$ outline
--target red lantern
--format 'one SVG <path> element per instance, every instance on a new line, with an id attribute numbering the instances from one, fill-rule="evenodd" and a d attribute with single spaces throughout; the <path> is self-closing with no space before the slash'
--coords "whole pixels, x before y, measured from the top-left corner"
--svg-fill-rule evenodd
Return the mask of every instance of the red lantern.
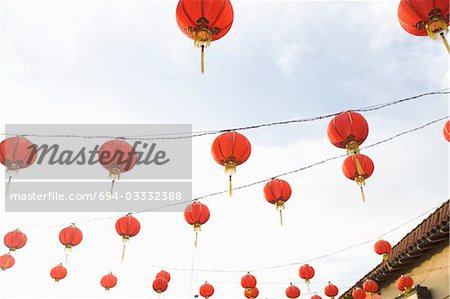
<path id="1" fill-rule="evenodd" d="M 250 293 L 255 286 L 256 286 L 257 282 L 256 278 L 248 272 L 248 273 L 241 278 L 241 285 L 245 290 L 246 293 Z"/>
<path id="2" fill-rule="evenodd" d="M 17 136 L 18 137 L 11 137 L 4 140 L 0 143 L 0 162 L 6 167 L 6 171 L 9 176 L 8 182 L 6 188 L 6 193 L 8 193 L 9 186 L 11 179 L 11 174 L 28 167 L 35 163 L 37 152 L 36 146 L 32 142 L 25 138 Z"/>
<path id="3" fill-rule="evenodd" d="M 323 298 L 318 295 L 314 295 L 310 298 L 313 299 L 321 299 Z"/>
<path id="4" fill-rule="evenodd" d="M 258 297 L 259 293 L 259 292 L 258 288 L 254 287 L 250 289 L 250 291 L 245 290 L 244 293 L 245 297 L 249 299 L 254 299 Z"/>
<path id="5" fill-rule="evenodd" d="M 288 298 L 295 299 L 299 297 L 300 297 L 301 292 L 299 288 L 295 286 L 291 283 L 291 285 L 287 288 L 285 293 Z"/>
<path id="6" fill-rule="evenodd" d="M 289 183 L 281 179 L 272 179 L 265 185 L 264 190 L 265 199 L 270 203 L 276 205 L 276 209 L 280 211 L 280 222 L 283 226 L 282 210 L 284 209 L 284 203 L 290 199 L 292 191 Z"/>
<path id="7" fill-rule="evenodd" d="M 333 298 L 338 295 L 339 290 L 338 289 L 335 285 L 330 282 L 329 283 L 325 288 L 324 291 L 325 295 L 331 298 L 331 299 L 335 299 Z"/>
<path id="8" fill-rule="evenodd" d="M 403 275 L 398 279 L 397 283 L 397 287 L 403 294 L 408 295 L 413 287 L 414 282 L 412 278 L 409 276 Z"/>
<path id="9" fill-rule="evenodd" d="M 158 273 L 157 272 L 156 278 L 162 278 L 166 280 L 168 282 L 170 282 L 171 278 L 170 274 L 167 272 L 163 270 L 161 271 Z"/>
<path id="10" fill-rule="evenodd" d="M 117 232 L 122 238 L 123 243 L 122 260 L 124 260 L 126 244 L 129 240 L 129 238 L 136 236 L 139 233 L 140 229 L 140 222 L 135 218 L 131 215 L 129 214 L 117 220 L 115 227 Z"/>
<path id="11" fill-rule="evenodd" d="M 315 273 L 315 272 L 314 268 L 307 264 L 305 264 L 299 268 L 299 277 L 305 280 L 305 284 L 309 284 L 311 279 L 314 277 Z"/>
<path id="12" fill-rule="evenodd" d="M 166 291 L 168 287 L 168 281 L 161 277 L 155 279 L 152 286 L 153 286 L 154 291 L 160 294 Z"/>
<path id="13" fill-rule="evenodd" d="M 445 138 L 449 143 L 450 141 L 450 121 L 447 121 L 445 125 L 444 126 L 443 130 L 443 134 Z"/>
<path id="14" fill-rule="evenodd" d="M 390 252 L 391 254 L 392 248 L 390 244 L 390 243 L 384 240 L 378 240 L 374 245 L 374 250 L 378 255 L 382 255 L 383 259 L 383 261 L 388 261 L 389 257 Z"/>
<path id="15" fill-rule="evenodd" d="M 67 269 L 61 264 L 58 265 L 51 269 L 50 274 L 51 278 L 55 280 L 55 282 L 58 282 L 66 277 L 67 273 Z"/>
<path id="16" fill-rule="evenodd" d="M 358 288 L 357 288 L 353 290 L 352 295 L 353 299 L 366 299 L 366 292 L 363 291 L 365 290 Z"/>
<path id="17" fill-rule="evenodd" d="M 62 245 L 63 245 L 67 248 L 65 249 L 70 251 L 71 250 L 73 246 L 74 247 L 80 244 L 83 238 L 83 235 L 80 229 L 79 229 L 73 224 L 63 229 L 62 229 L 59 235 L 59 239 Z"/>
<path id="18" fill-rule="evenodd" d="M 364 290 L 360 288 L 357 288 L 353 290 L 352 295 L 353 299 L 364 299 L 366 298 L 366 294 Z"/>
<path id="19" fill-rule="evenodd" d="M 362 154 L 358 154 L 347 157 L 344 161 L 342 166 L 342 170 L 345 176 L 351 180 L 353 180 L 357 183 L 361 190 L 363 201 L 365 201 L 365 197 L 363 189 L 363 186 L 365 186 L 365 180 L 370 177 L 373 173 L 374 169 L 374 164 L 370 158 Z"/>
<path id="20" fill-rule="evenodd" d="M 378 290 L 378 285 L 375 281 L 368 279 L 363 284 L 363 289 L 372 299 L 374 295 Z"/>
<path id="21" fill-rule="evenodd" d="M 204 73 L 204 49 L 209 46 L 211 42 L 222 38 L 230 29 L 232 25 L 234 17 L 233 9 L 230 1 L 228 0 L 219 1 L 213 0 L 180 0 L 177 7 L 176 13 L 176 17 L 178 25 L 181 30 L 185 35 L 194 40 L 194 45 L 201 48 L 201 72 Z"/>
<path id="22" fill-rule="evenodd" d="M 366 139 L 368 135 L 369 130 L 367 122 L 364 117 L 360 114 L 356 112 L 349 111 L 347 112 L 343 112 L 334 117 L 331 121 L 328 126 L 327 132 L 330 142 L 334 145 L 339 148 L 346 148 L 348 154 L 359 154 L 359 147 Z"/>
<path id="23" fill-rule="evenodd" d="M 11 268 L 15 263 L 15 258 L 11 255 L 8 253 L 9 254 L 5 254 L 1 256 L 0 257 L 0 268 L 3 272 L 4 271 Z"/>
<path id="24" fill-rule="evenodd" d="M 108 291 L 113 288 L 117 285 L 117 280 L 116 276 L 113 275 L 111 271 L 110 273 L 102 277 L 100 283 L 103 288 L 105 288 L 105 291 Z"/>
<path id="25" fill-rule="evenodd" d="M 205 224 L 209 219 L 210 217 L 210 212 L 207 206 L 197 201 L 194 201 L 194 202 L 188 205 L 185 210 L 184 215 L 185 219 L 187 223 L 193 226 L 195 234 L 195 240 L 194 244 L 196 248 L 197 247 L 198 239 L 198 234 L 201 230 L 201 225 Z"/>
<path id="26" fill-rule="evenodd" d="M 207 299 L 213 296 L 214 292 L 214 287 L 210 284 L 207 282 L 206 282 L 200 287 L 199 294 L 200 292 L 200 296 L 205 297 L 203 298 Z"/>
<path id="27" fill-rule="evenodd" d="M 243 135 L 237 132 L 231 131 L 233 132 L 227 132 L 220 135 L 215 139 L 212 145 L 212 155 L 215 161 L 219 164 L 225 166 L 225 173 L 229 175 L 229 191 L 230 197 L 232 194 L 232 176 L 236 171 L 236 167 L 246 162 L 249 157 L 251 153 L 251 145 L 248 139 Z"/>
<path id="28" fill-rule="evenodd" d="M 115 180 L 120 179 L 120 174 L 130 170 L 134 167 L 137 161 L 137 156 L 136 152 L 133 147 L 125 141 L 120 139 L 115 139 L 117 140 L 112 140 L 105 143 L 100 147 L 98 154 L 99 158 L 99 162 L 103 167 L 109 171 L 109 176 L 112 180 L 111 193 L 114 185 Z"/>
<path id="29" fill-rule="evenodd" d="M 4 243 L 6 247 L 8 247 L 10 252 L 14 252 L 15 250 L 20 249 L 26 245 L 27 241 L 27 236 L 22 232 L 18 229 L 15 230 L 10 232 L 5 235 L 4 239 Z"/>
<path id="30" fill-rule="evenodd" d="M 450 54 L 450 48 L 445 36 L 448 32 L 449 16 L 449 5 L 448 0 L 435 0 L 431 1 L 415 0 L 401 0 L 399 4 L 398 13 L 398 17 L 400 24 L 404 30 L 413 35 L 420 36 L 428 36 L 435 40 L 440 36 Z"/>

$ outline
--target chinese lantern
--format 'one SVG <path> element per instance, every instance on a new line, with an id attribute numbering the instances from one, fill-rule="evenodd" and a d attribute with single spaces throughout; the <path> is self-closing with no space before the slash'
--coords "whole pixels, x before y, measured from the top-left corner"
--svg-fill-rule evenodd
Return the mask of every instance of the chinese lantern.
<path id="1" fill-rule="evenodd" d="M 59 265 L 52 268 L 50 272 L 50 274 L 51 278 L 55 280 L 55 282 L 58 282 L 66 277 L 67 273 L 67 269 L 61 264 L 59 264 Z"/>
<path id="2" fill-rule="evenodd" d="M 201 48 L 201 72 L 204 73 L 204 49 L 208 47 L 210 43 L 223 37 L 230 29 L 232 25 L 234 16 L 232 5 L 229 0 L 218 1 L 214 0 L 180 0 L 176 10 L 176 19 L 179 27 L 185 35 L 194 40 L 194 46 Z"/>
<path id="3" fill-rule="evenodd" d="M 70 251 L 72 248 L 80 244 L 83 238 L 83 235 L 81 230 L 74 225 L 76 224 L 72 224 L 69 226 L 64 228 L 60 231 L 59 238 L 61 244 L 65 246 L 66 250 Z"/>
<path id="4" fill-rule="evenodd" d="M 398 9 L 398 17 L 400 24 L 404 30 L 413 35 L 418 36 L 428 36 L 435 40 L 439 37 L 441 38 L 450 55 L 450 48 L 445 36 L 448 32 L 449 16 L 449 5 L 448 0 L 435 0 L 431 1 L 417 0 L 401 0 Z"/>
<path id="5" fill-rule="evenodd" d="M 265 185 L 264 190 L 265 199 L 270 203 L 275 205 L 277 209 L 280 213 L 280 222 L 283 226 L 282 210 L 286 207 L 284 207 L 284 203 L 290 199 L 292 191 L 290 185 L 286 181 L 279 179 L 272 179 Z"/>
<path id="6" fill-rule="evenodd" d="M 323 298 L 318 295 L 314 295 L 309 299 L 321 299 Z"/>
<path id="7" fill-rule="evenodd" d="M 15 263 L 15 258 L 11 255 L 8 253 L 1 256 L 0 257 L 0 268 L 3 272 L 4 271 L 11 268 Z"/>
<path id="8" fill-rule="evenodd" d="M 299 297 L 300 297 L 300 293 L 301 293 L 300 289 L 291 283 L 289 287 L 286 289 L 285 293 L 288 298 L 295 299 Z"/>
<path id="9" fill-rule="evenodd" d="M 248 273 L 241 278 L 241 285 L 245 290 L 245 292 L 246 294 L 251 292 L 253 288 L 255 288 L 257 281 L 255 277 L 248 272 Z M 247 298 L 249 298 L 248 296 Z M 254 298 L 256 298 L 255 296 Z"/>
<path id="10" fill-rule="evenodd" d="M 373 173 L 374 169 L 374 164 L 370 158 L 362 154 L 358 154 L 347 157 L 344 161 L 342 166 L 342 170 L 345 176 L 351 180 L 354 180 L 360 188 L 363 200 L 365 202 L 365 197 L 364 193 L 363 186 L 365 186 L 365 180 L 370 177 Z"/>
<path id="11" fill-rule="evenodd" d="M 390 243 L 384 240 L 378 240 L 374 245 L 374 250 L 378 255 L 382 255 L 383 259 L 383 261 L 388 261 L 389 257 L 390 252 L 391 254 L 392 248 L 390 244 Z"/>
<path id="12" fill-rule="evenodd" d="M 299 268 L 299 274 L 300 278 L 304 279 L 309 291 L 309 287 L 310 279 L 314 278 L 315 272 L 314 268 L 307 264 L 305 264 Z"/>
<path id="13" fill-rule="evenodd" d="M 156 278 L 162 278 L 166 280 L 168 282 L 170 282 L 171 278 L 171 275 L 167 272 L 163 270 L 158 273 L 157 272 Z"/>
<path id="14" fill-rule="evenodd" d="M 450 141 L 450 121 L 447 121 L 445 125 L 444 126 L 443 130 L 443 134 L 445 138 L 449 143 Z"/>
<path id="15" fill-rule="evenodd" d="M 122 236 L 123 245 L 122 256 L 122 261 L 124 260 L 125 252 L 126 245 L 130 238 L 135 236 L 139 233 L 140 229 L 140 222 L 135 218 L 131 215 L 129 214 L 117 220 L 115 227 L 117 232 L 120 236 Z"/>
<path id="16" fill-rule="evenodd" d="M 117 278 L 110 271 L 110 273 L 102 277 L 101 281 L 100 282 L 101 286 L 106 290 L 104 291 L 108 291 L 116 286 L 117 282 Z"/>
<path id="17" fill-rule="evenodd" d="M 160 294 L 166 291 L 168 287 L 168 281 L 161 277 L 159 277 L 154 280 L 152 285 L 155 292 L 156 292 L 159 294 Z"/>
<path id="18" fill-rule="evenodd" d="M 251 153 L 251 145 L 248 139 L 243 135 L 237 132 L 231 131 L 232 132 L 227 132 L 220 135 L 215 139 L 212 145 L 212 155 L 215 161 L 219 164 L 225 167 L 225 173 L 229 175 L 229 191 L 230 197 L 232 194 L 232 176 L 236 171 L 236 167 L 246 162 L 249 157 Z"/>
<path id="19" fill-rule="evenodd" d="M 205 297 L 203 298 L 207 299 L 213 296 L 214 292 L 214 287 L 210 284 L 207 282 L 205 282 L 200 288 L 199 290 L 200 296 Z"/>
<path id="20" fill-rule="evenodd" d="M 210 217 L 210 212 L 207 206 L 197 201 L 194 201 L 194 202 L 188 205 L 185 210 L 184 215 L 185 219 L 187 223 L 193 226 L 195 234 L 195 240 L 194 244 L 196 248 L 197 247 L 198 239 L 198 234 L 201 230 L 201 225 L 205 224 L 209 219 Z"/>
<path id="21" fill-rule="evenodd" d="M 360 114 L 356 112 L 351 111 L 347 111 L 339 114 L 332 119 L 328 126 L 327 132 L 330 142 L 334 145 L 339 148 L 343 148 L 347 149 L 347 154 L 350 155 L 359 153 L 359 146 L 366 140 L 369 131 L 368 124 L 364 117 Z"/>
<path id="22" fill-rule="evenodd" d="M 112 193 L 113 188 L 115 181 L 120 179 L 120 174 L 130 170 L 134 167 L 137 161 L 137 155 L 135 149 L 130 144 L 125 141 L 121 139 L 115 139 L 117 140 L 112 140 L 105 143 L 100 147 L 98 154 L 99 158 L 99 162 L 105 169 L 109 171 L 109 176 L 112 182 L 110 193 Z"/>
<path id="23" fill-rule="evenodd" d="M 324 291 L 325 295 L 331 298 L 332 299 L 334 299 L 335 295 L 336 297 L 339 291 L 337 287 L 333 284 L 330 281 L 329 284 L 325 287 Z"/>
<path id="24" fill-rule="evenodd" d="M 258 288 L 254 287 L 250 289 L 250 291 L 245 290 L 244 293 L 245 297 L 249 299 L 254 299 L 258 297 L 259 293 L 259 292 Z"/>
<path id="25" fill-rule="evenodd" d="M 10 232 L 5 235 L 4 239 L 4 243 L 6 247 L 8 247 L 10 252 L 14 252 L 15 250 L 20 249 L 26 245 L 27 241 L 27 236 L 22 232 L 18 229 L 15 230 Z"/>
<path id="26" fill-rule="evenodd" d="M 355 288 L 352 292 L 352 295 L 353 299 L 366 299 L 366 293 L 363 289 L 359 288 Z"/>
<path id="27" fill-rule="evenodd" d="M 37 154 L 36 146 L 32 142 L 27 139 L 22 137 L 17 136 L 15 137 L 11 137 L 4 140 L 0 143 L 0 161 L 6 168 L 6 172 L 9 176 L 8 182 L 6 188 L 6 193 L 8 193 L 9 186 L 12 178 L 11 174 L 16 173 L 21 169 L 26 168 L 30 166 L 35 162 Z"/>
<path id="28" fill-rule="evenodd" d="M 378 290 L 378 285 L 375 281 L 368 279 L 363 284 L 363 289 L 372 299 L 374 295 Z"/>
<path id="29" fill-rule="evenodd" d="M 397 283 L 397 287 L 403 294 L 408 295 L 413 287 L 414 282 L 412 278 L 409 276 L 403 275 L 398 279 Z"/>

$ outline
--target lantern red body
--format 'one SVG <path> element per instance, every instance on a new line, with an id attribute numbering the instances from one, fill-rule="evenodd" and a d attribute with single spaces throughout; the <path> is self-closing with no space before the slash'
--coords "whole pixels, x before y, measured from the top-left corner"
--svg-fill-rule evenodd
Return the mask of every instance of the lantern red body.
<path id="1" fill-rule="evenodd" d="M 27 139 L 22 137 L 11 137 L 2 141 L 0 145 L 0 162 L 6 167 L 8 171 L 16 171 L 20 169 L 26 168 L 30 166 L 35 162 L 37 153 L 36 146 L 31 142 Z"/>
<path id="2" fill-rule="evenodd" d="M 168 282 L 170 282 L 171 278 L 170 274 L 167 272 L 163 270 L 161 271 L 158 273 L 157 272 L 156 278 L 162 278 L 166 280 Z"/>
<path id="3" fill-rule="evenodd" d="M 257 281 L 255 277 L 249 273 L 248 273 L 242 277 L 241 280 L 241 286 L 246 289 L 246 291 L 250 292 L 251 290 L 252 289 L 256 287 Z"/>
<path id="4" fill-rule="evenodd" d="M 67 269 L 61 264 L 51 269 L 50 274 L 51 278 L 53 279 L 57 282 L 65 278 L 67 274 Z"/>
<path id="5" fill-rule="evenodd" d="M 334 284 L 330 283 L 325 287 L 324 291 L 325 295 L 333 299 L 334 297 L 338 295 L 339 290 L 338 289 Z"/>
<path id="6" fill-rule="evenodd" d="M 176 19 L 179 27 L 185 35 L 194 40 L 194 46 L 202 48 L 201 71 L 204 72 L 204 48 L 208 47 L 210 43 L 223 37 L 230 29 L 232 25 L 234 17 L 233 9 L 230 0 L 224 0 L 220 1 L 212 0 L 180 0 L 176 10 Z"/>
<path id="7" fill-rule="evenodd" d="M 447 121 L 443 128 L 443 134 L 445 138 L 449 143 L 450 141 L 450 121 Z"/>
<path id="8" fill-rule="evenodd" d="M 207 282 L 205 282 L 200 288 L 199 290 L 200 296 L 204 297 L 206 299 L 212 296 L 213 296 L 214 292 L 214 287 L 210 284 Z"/>
<path id="9" fill-rule="evenodd" d="M 356 182 L 362 181 L 362 182 L 373 174 L 374 170 L 374 164 L 372 160 L 368 157 L 364 155 L 360 154 L 358 155 L 354 155 L 347 157 L 344 161 L 342 166 L 342 170 L 344 174 L 348 179 L 358 181 Z M 359 169 L 357 160 L 359 160 L 360 165 L 362 169 Z"/>
<path id="10" fill-rule="evenodd" d="M 71 249 L 71 248 L 80 244 L 83 238 L 83 235 L 81 230 L 74 225 L 73 224 L 63 229 L 62 229 L 59 235 L 59 239 L 62 245 L 66 246 L 67 249 Z"/>
<path id="11" fill-rule="evenodd" d="M 118 234 L 123 237 L 124 240 L 128 240 L 130 238 L 135 236 L 139 233 L 140 229 L 140 223 L 136 218 L 131 215 L 127 215 L 117 220 L 115 227 Z"/>
<path id="12" fill-rule="evenodd" d="M 251 145 L 248 139 L 243 135 L 237 132 L 231 131 L 233 132 L 227 132 L 220 135 L 214 140 L 212 147 L 212 154 L 215 161 L 219 164 L 225 167 L 226 173 L 234 173 L 237 165 L 238 166 L 242 164 L 247 161 L 251 153 Z"/>
<path id="13" fill-rule="evenodd" d="M 301 292 L 299 288 L 294 285 L 291 284 L 286 290 L 285 293 L 288 298 L 294 299 L 300 297 Z"/>
<path id="14" fill-rule="evenodd" d="M 9 269 L 14 266 L 15 262 L 15 258 L 11 255 L 8 253 L 9 254 L 5 254 L 1 256 L 0 257 L 0 269 L 3 271 Z"/>
<path id="15" fill-rule="evenodd" d="M 363 290 L 368 293 L 371 294 L 373 294 L 377 292 L 378 290 L 378 285 L 375 281 L 368 279 L 363 284 Z"/>
<path id="16" fill-rule="evenodd" d="M 158 278 L 157 278 L 153 281 L 153 285 L 152 285 L 155 292 L 159 293 L 158 294 L 162 293 L 166 291 L 168 287 L 168 283 L 164 278 L 160 277 Z"/>
<path id="17" fill-rule="evenodd" d="M 352 295 L 353 299 L 365 299 L 366 297 L 366 293 L 363 289 L 359 288 L 357 288 L 352 291 Z"/>
<path id="18" fill-rule="evenodd" d="M 412 278 L 409 276 L 402 275 L 398 280 L 397 283 L 397 287 L 401 292 L 408 293 L 413 287 L 414 282 Z"/>
<path id="19" fill-rule="evenodd" d="M 120 139 L 115 139 L 117 140 L 112 140 L 105 143 L 100 147 L 98 155 L 99 155 L 99 162 L 103 167 L 109 171 L 110 175 L 113 179 L 120 179 L 120 174 L 131 170 L 135 166 L 137 159 L 137 155 L 134 149 L 130 144 L 125 141 Z"/>
<path id="20" fill-rule="evenodd" d="M 210 212 L 207 206 L 197 201 L 194 201 L 194 202 L 190 204 L 185 208 L 184 217 L 188 224 L 193 225 L 195 230 L 200 230 L 201 225 L 205 224 L 209 219 L 210 217 Z"/>
<path id="21" fill-rule="evenodd" d="M 305 283 L 309 283 L 309 280 L 313 278 L 315 274 L 315 272 L 314 268 L 307 264 L 305 264 L 299 268 L 299 277 L 305 280 Z"/>
<path id="22" fill-rule="evenodd" d="M 318 295 L 314 295 L 310 298 L 313 299 L 321 299 L 323 298 Z"/>
<path id="23" fill-rule="evenodd" d="M 384 240 L 378 240 L 374 245 L 374 250 L 378 255 L 382 255 L 384 261 L 387 261 L 392 250 L 390 243 Z"/>
<path id="24" fill-rule="evenodd" d="M 369 130 L 367 122 L 364 117 L 360 114 L 356 112 L 349 111 L 347 112 L 343 112 L 334 117 L 331 121 L 328 126 L 327 132 L 330 142 L 334 145 L 339 148 L 346 148 L 349 154 L 359 153 L 359 147 L 366 139 L 368 135 Z"/>
<path id="25" fill-rule="evenodd" d="M 254 299 L 258 297 L 259 293 L 259 292 L 258 288 L 254 287 L 249 290 L 245 290 L 244 293 L 245 297 L 249 299 Z"/>
<path id="26" fill-rule="evenodd" d="M 27 241 L 27 236 L 22 232 L 18 229 L 5 234 L 4 241 L 5 246 L 9 248 L 9 251 L 14 251 L 18 249 L 20 249 L 26 245 Z"/>
<path id="27" fill-rule="evenodd" d="M 292 192 L 292 190 L 289 184 L 289 183 L 284 180 L 280 179 L 273 179 L 267 183 L 264 188 L 264 192 L 265 198 L 268 202 L 272 204 L 276 204 L 280 203 L 284 204 L 284 202 L 288 201 L 291 196 Z"/>
<path id="28" fill-rule="evenodd" d="M 108 291 L 113 288 L 117 285 L 117 278 L 112 273 L 106 274 L 108 275 L 103 276 L 100 282 L 101 286 L 107 291 Z"/>

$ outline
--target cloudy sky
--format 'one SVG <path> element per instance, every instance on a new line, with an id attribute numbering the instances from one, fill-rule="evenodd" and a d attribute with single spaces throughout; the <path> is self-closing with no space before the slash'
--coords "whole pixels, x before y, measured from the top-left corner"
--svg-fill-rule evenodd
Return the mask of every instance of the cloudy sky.
<path id="1" fill-rule="evenodd" d="M 396 18 L 398 1 L 367 2 L 277 1 L 233 1 L 235 21 L 229 33 L 206 50 L 206 75 L 199 73 L 199 51 L 178 29 L 175 19 L 176 1 L 1 1 L 2 57 L 1 123 L 84 124 L 94 123 L 113 124 L 192 124 L 194 131 L 232 127 L 313 116 L 373 105 L 448 87 L 448 57 L 442 45 L 429 39 L 411 36 L 400 28 Z M 317 274 L 311 285 L 311 291 L 321 294 L 328 280 L 334 282 L 343 292 L 381 260 L 373 252 L 371 243 L 321 259 L 314 258 L 375 238 L 437 206 L 448 198 L 448 143 L 442 138 L 442 122 L 365 151 L 375 162 L 375 173 L 366 183 L 367 202 L 363 205 L 358 188 L 341 173 L 341 160 L 336 160 L 286 178 L 293 188 L 293 194 L 286 206 L 284 227 L 280 227 L 275 209 L 264 200 L 261 185 L 236 192 L 231 199 L 224 195 L 205 200 L 211 211 L 211 218 L 201 233 L 199 248 L 193 251 L 193 234 L 180 213 L 156 213 L 138 214 L 143 231 L 130 242 L 125 263 L 120 265 L 121 242 L 114 229 L 117 214 L 23 213 L 1 213 L 0 235 L 20 226 L 27 234 L 30 242 L 16 254 L 17 263 L 14 268 L 1 274 L 1 293 L 4 298 L 102 298 L 106 296 L 99 284 L 101 276 L 112 270 L 119 275 L 119 285 L 107 296 L 113 298 L 157 298 L 150 286 L 155 275 L 162 267 L 172 273 L 172 280 L 164 298 L 192 298 L 205 279 L 216 287 L 216 299 L 243 298 L 243 291 L 239 284 L 243 271 L 311 260 Z M 327 120 L 254 130 L 243 133 L 252 141 L 253 152 L 247 163 L 238 169 L 234 184 L 241 185 L 276 175 L 343 153 L 330 144 L 326 136 Z M 448 114 L 448 96 L 434 96 L 365 114 L 370 127 L 367 145 Z M 195 197 L 225 188 L 227 178 L 209 155 L 214 136 L 193 139 L 193 193 Z M 284 298 L 284 290 L 291 281 L 300 286 L 304 298 L 309 298 L 308 291 L 298 276 L 298 264 L 269 270 L 255 271 L 261 298 Z M 50 268 L 62 261 L 64 252 L 57 238 L 61 223 L 78 222 L 85 235 L 84 242 L 70 255 L 68 278 L 55 287 L 48 275 Z M 395 244 L 422 220 L 423 216 L 383 237 Z M 84 221 L 99 217 L 110 217 L 99 221 Z"/>

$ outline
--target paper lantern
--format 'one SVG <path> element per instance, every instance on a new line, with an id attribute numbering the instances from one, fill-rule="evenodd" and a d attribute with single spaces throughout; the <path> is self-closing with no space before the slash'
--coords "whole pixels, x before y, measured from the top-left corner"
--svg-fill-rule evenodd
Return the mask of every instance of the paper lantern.
<path id="1" fill-rule="evenodd" d="M 207 299 L 213 296 L 214 292 L 215 291 L 213 286 L 207 282 L 205 282 L 200 288 L 199 290 L 200 296 L 205 297 L 203 298 Z"/>
<path id="2" fill-rule="evenodd" d="M 55 280 L 55 282 L 58 282 L 66 277 L 67 273 L 67 269 L 61 264 L 59 264 L 51 269 L 50 274 L 51 278 Z"/>
<path id="3" fill-rule="evenodd" d="M 388 261 L 389 257 L 390 252 L 391 254 L 392 248 L 390 244 L 390 243 L 384 240 L 378 240 L 374 245 L 374 250 L 378 255 L 382 255 L 383 259 L 383 261 Z"/>
<path id="4" fill-rule="evenodd" d="M 330 281 L 329 284 L 325 287 L 324 291 L 325 295 L 333 299 L 337 296 L 339 291 L 337 287 L 333 284 Z"/>
<path id="5" fill-rule="evenodd" d="M 193 226 L 195 234 L 195 240 L 194 244 L 197 248 L 198 240 L 198 234 L 201 230 L 201 226 L 209 220 L 210 216 L 210 212 L 207 206 L 203 204 L 198 201 L 194 201 L 185 208 L 184 216 L 187 223 Z"/>
<path id="6" fill-rule="evenodd" d="M 27 238 L 26 234 L 25 234 L 18 229 L 15 230 L 7 233 L 4 238 L 4 243 L 6 247 L 8 247 L 10 252 L 13 252 L 24 247 L 25 246 L 27 242 Z"/>
<path id="7" fill-rule="evenodd" d="M 295 299 L 299 297 L 300 297 L 301 292 L 300 289 L 291 283 L 289 287 L 286 289 L 285 293 L 287 297 L 291 299 Z"/>
<path id="8" fill-rule="evenodd" d="M 102 277 L 100 282 L 101 286 L 106 290 L 104 291 L 108 291 L 113 288 L 117 285 L 117 277 L 112 274 L 112 272 L 110 272 L 110 273 Z"/>
<path id="9" fill-rule="evenodd" d="M 135 236 L 139 233 L 140 229 L 140 222 L 134 217 L 130 214 L 127 215 L 117 220 L 115 227 L 117 232 L 120 236 L 122 236 L 123 245 L 122 256 L 122 261 L 124 260 L 125 254 L 126 245 L 128 242 L 130 238 Z"/>
<path id="10" fill-rule="evenodd" d="M 283 226 L 283 221 L 282 212 L 286 206 L 284 205 L 290 198 L 292 193 L 292 189 L 287 181 L 280 179 L 272 179 L 265 185 L 264 190 L 264 195 L 266 200 L 270 203 L 275 205 L 280 214 L 280 222 Z"/>
<path id="11" fill-rule="evenodd" d="M 330 142 L 334 145 L 339 148 L 343 148 L 347 149 L 347 154 L 351 155 L 359 153 L 359 146 L 366 140 L 369 131 L 368 124 L 364 117 L 360 114 L 356 112 L 351 111 L 347 111 L 339 114 L 332 119 L 328 126 L 327 132 Z"/>
<path id="12" fill-rule="evenodd" d="M 373 174 L 374 170 L 374 164 L 370 158 L 362 154 L 358 154 L 347 157 L 344 161 L 342 166 L 342 170 L 345 176 L 349 179 L 355 181 L 360 188 L 362 196 L 363 201 L 365 201 L 365 196 L 363 188 L 365 185 L 365 180 L 369 178 Z"/>

